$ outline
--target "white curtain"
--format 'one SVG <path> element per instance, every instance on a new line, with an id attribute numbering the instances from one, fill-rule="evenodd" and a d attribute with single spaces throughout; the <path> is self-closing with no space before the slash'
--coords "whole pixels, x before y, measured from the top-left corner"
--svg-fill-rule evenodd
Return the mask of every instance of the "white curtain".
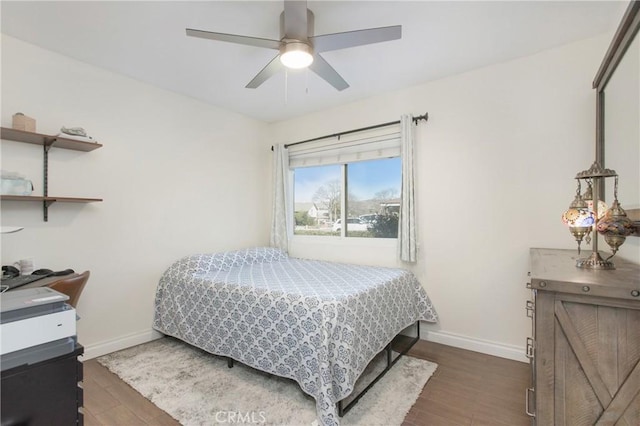
<path id="1" fill-rule="evenodd" d="M 417 237 L 414 192 L 414 154 L 413 117 L 410 115 L 402 115 L 400 124 L 401 128 L 401 142 L 402 176 L 401 201 L 398 236 L 398 256 L 403 262 L 417 262 Z"/>
<path id="2" fill-rule="evenodd" d="M 273 160 L 273 197 L 272 222 L 270 238 L 270 245 L 284 250 L 288 252 L 288 238 L 292 223 L 289 205 L 290 196 L 289 177 L 289 156 L 288 151 L 283 144 L 274 145 Z"/>

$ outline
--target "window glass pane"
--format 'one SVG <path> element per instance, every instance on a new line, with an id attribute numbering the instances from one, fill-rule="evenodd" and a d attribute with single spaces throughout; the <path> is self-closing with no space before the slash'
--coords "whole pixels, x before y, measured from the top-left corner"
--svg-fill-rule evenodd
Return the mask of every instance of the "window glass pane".
<path id="1" fill-rule="evenodd" d="M 400 205 L 401 175 L 401 158 L 396 158 L 350 163 L 347 167 L 347 184 L 348 192 L 347 203 L 348 207 L 347 236 L 358 237 L 391 238 L 397 238 L 398 226 L 398 217 Z"/>
<path id="2" fill-rule="evenodd" d="M 335 165 L 299 168 L 294 169 L 294 214 L 295 222 L 294 235 L 309 235 L 340 236 L 339 223 L 335 224 L 341 216 L 341 198 L 342 190 L 341 165 Z"/>

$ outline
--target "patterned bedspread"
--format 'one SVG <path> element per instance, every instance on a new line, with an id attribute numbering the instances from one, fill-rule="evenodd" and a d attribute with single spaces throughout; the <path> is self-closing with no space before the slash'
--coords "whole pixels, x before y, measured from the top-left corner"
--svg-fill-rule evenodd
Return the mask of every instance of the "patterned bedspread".
<path id="1" fill-rule="evenodd" d="M 255 248 L 224 253 L 192 255 L 178 260 L 162 276 L 156 294 L 154 328 L 214 354 L 230 357 L 249 366 L 297 381 L 303 391 L 315 398 L 319 422 L 324 425 L 339 425 L 335 403 L 352 393 L 355 382 L 371 359 L 378 353 L 402 330 L 418 320 L 437 322 L 437 315 L 426 293 L 412 273 L 399 269 L 354 265 L 290 258 L 281 250 L 270 248 Z"/>

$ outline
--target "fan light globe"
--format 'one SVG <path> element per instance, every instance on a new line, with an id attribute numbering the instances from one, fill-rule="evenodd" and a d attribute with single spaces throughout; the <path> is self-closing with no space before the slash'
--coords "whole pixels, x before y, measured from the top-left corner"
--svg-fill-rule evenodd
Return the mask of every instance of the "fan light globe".
<path id="1" fill-rule="evenodd" d="M 298 42 L 291 43 L 288 43 L 281 49 L 280 60 L 285 67 L 292 69 L 302 69 L 308 67 L 313 62 L 313 58 L 310 46 L 304 43 Z"/>

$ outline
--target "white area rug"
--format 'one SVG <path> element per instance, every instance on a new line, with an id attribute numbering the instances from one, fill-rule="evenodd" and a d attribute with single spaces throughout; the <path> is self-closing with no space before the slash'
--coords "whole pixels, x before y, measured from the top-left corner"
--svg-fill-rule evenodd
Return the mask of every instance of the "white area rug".
<path id="1" fill-rule="evenodd" d="M 116 374 L 144 396 L 184 425 L 244 424 L 299 425 L 313 425 L 316 418 L 315 401 L 303 392 L 294 381 L 273 376 L 237 363 L 230 369 L 225 358 L 213 356 L 173 338 L 164 338 L 101 357 L 97 361 Z M 341 425 L 400 425 L 438 365 L 405 355 L 341 420 Z M 361 387 L 366 386 L 369 381 L 365 376 L 372 372 L 364 372 Z M 378 368 L 384 368 L 384 357 L 380 357 Z"/>

